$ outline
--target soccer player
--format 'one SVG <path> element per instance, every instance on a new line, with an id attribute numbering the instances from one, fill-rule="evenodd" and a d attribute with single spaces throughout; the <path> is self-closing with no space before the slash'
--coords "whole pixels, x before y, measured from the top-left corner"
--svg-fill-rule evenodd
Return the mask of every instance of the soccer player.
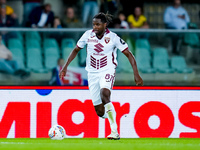
<path id="1" fill-rule="evenodd" d="M 69 56 L 65 64 L 59 74 L 59 78 L 63 78 L 67 72 L 67 68 L 70 63 L 76 56 L 79 51 L 87 44 L 86 70 L 88 71 L 88 79 L 89 89 L 95 110 L 98 116 L 104 118 L 108 118 L 110 124 L 111 130 L 111 134 L 106 138 L 111 139 L 119 140 L 120 138 L 117 130 L 116 117 L 116 113 L 113 105 L 110 100 L 111 90 L 112 89 L 115 77 L 115 69 L 117 65 L 116 56 L 116 52 L 118 48 L 128 59 L 133 69 L 136 85 L 143 85 L 143 81 L 138 72 L 138 71 L 135 59 L 131 51 L 129 51 L 127 43 L 122 40 L 118 35 L 108 30 L 107 26 L 112 20 L 111 15 L 109 14 L 99 13 L 93 17 L 93 29 L 86 31 L 79 40 L 76 47 L 72 51 Z"/>

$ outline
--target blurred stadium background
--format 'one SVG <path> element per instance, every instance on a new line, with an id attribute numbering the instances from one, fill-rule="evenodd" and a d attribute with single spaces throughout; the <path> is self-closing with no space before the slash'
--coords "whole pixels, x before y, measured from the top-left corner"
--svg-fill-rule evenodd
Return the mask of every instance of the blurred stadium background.
<path id="1" fill-rule="evenodd" d="M 178 85 L 185 86 L 200 86 L 200 39 L 200 29 L 199 31 L 200 23 L 199 13 L 200 7 L 199 0 L 182 0 L 182 6 L 186 9 L 195 28 L 184 30 L 173 30 L 165 29 L 163 21 L 163 16 L 165 8 L 171 4 L 169 1 L 165 0 L 160 1 L 154 0 L 145 0 L 143 3 L 144 14 L 147 18 L 150 29 L 110 29 L 120 35 L 129 45 L 129 47 L 135 56 L 137 61 L 139 70 L 144 80 L 144 84 L 152 86 L 156 85 L 163 86 L 161 85 L 172 86 Z M 82 34 L 85 32 L 86 28 L 65 28 L 59 29 L 51 28 L 39 29 L 25 28 L 19 27 L 21 28 L 0 28 L 0 32 L 4 32 L 15 33 L 18 37 L 9 39 L 7 43 L 4 43 L 13 53 L 14 58 L 18 61 L 21 67 L 31 72 L 31 76 L 23 80 L 14 76 L 0 73 L 0 85 L 48 85 L 51 78 L 52 70 L 57 64 L 57 59 L 61 57 L 66 59 L 69 54 Z M 115 85 L 134 85 L 133 74 L 130 64 L 123 54 L 118 53 L 118 67 L 116 71 L 116 80 Z M 23 5 L 22 0 L 7 0 L 7 4 L 13 8 L 18 17 L 19 22 L 22 22 L 23 14 Z M 63 1 L 61 0 L 44 0 L 44 3 L 50 3 L 55 14 L 55 16 L 62 16 L 64 8 Z M 179 43 L 180 49 L 180 55 L 174 55 L 171 50 L 170 38 L 169 35 L 176 32 L 180 37 Z M 70 67 L 84 69 L 86 52 L 82 50 L 81 52 L 71 65 Z M 139 33 L 144 33 L 148 34 L 149 39 L 133 39 L 134 35 Z M 82 5 L 82 1 L 77 1 L 78 13 L 80 13 Z M 130 4 L 135 3 L 132 0 Z"/>

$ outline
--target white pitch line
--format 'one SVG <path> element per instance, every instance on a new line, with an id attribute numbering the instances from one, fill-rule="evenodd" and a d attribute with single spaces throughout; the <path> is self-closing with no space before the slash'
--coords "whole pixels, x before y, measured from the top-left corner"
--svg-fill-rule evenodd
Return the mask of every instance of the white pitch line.
<path id="1" fill-rule="evenodd" d="M 53 143 L 31 143 L 17 142 L 0 142 L 0 144 L 23 144 L 21 145 L 26 144 L 55 144 Z"/>
<path id="2" fill-rule="evenodd" d="M 29 143 L 17 142 L 0 142 L 0 144 L 31 144 Z"/>
<path id="3" fill-rule="evenodd" d="M 21 145 L 26 144 L 46 144 L 46 143 L 30 143 L 18 142 L 0 142 L 0 144 L 23 144 Z M 47 143 L 47 145 L 48 144 L 50 143 Z"/>

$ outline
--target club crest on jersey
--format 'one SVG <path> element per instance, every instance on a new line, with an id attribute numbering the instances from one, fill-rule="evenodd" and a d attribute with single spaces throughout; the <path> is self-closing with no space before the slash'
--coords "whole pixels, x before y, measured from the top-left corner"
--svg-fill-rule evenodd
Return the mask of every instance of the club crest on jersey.
<path id="1" fill-rule="evenodd" d="M 110 42 L 110 38 L 109 37 L 105 37 L 104 39 L 106 44 L 108 44 Z"/>

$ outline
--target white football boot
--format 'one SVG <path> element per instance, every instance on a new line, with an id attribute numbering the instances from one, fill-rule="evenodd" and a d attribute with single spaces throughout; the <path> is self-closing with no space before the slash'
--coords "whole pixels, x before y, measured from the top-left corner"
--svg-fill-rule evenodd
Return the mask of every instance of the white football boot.
<path id="1" fill-rule="evenodd" d="M 107 139 L 112 140 L 119 140 L 120 138 L 119 134 L 116 132 L 111 132 L 111 134 L 107 136 Z"/>

